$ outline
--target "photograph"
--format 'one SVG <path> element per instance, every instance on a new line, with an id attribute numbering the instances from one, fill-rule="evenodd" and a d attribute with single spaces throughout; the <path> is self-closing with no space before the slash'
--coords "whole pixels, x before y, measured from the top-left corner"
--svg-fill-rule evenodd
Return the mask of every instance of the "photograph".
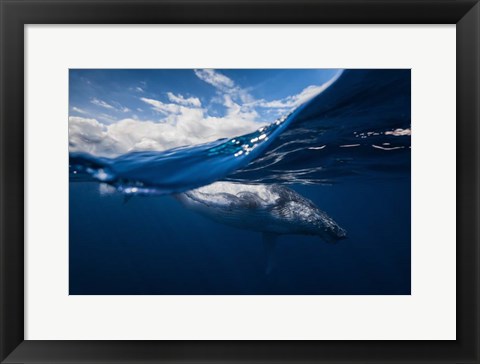
<path id="1" fill-rule="evenodd" d="M 411 69 L 251 69 L 207 68 L 201 69 L 68 69 L 69 239 L 69 295 L 411 295 Z"/>

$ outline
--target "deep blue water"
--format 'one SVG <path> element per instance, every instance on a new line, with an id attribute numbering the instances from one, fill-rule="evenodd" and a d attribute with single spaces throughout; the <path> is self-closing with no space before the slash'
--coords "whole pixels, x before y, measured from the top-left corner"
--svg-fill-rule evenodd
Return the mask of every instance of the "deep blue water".
<path id="1" fill-rule="evenodd" d="M 346 70 L 332 86 L 282 120 L 252 134 L 193 147 L 180 148 L 164 152 L 140 152 L 109 159 L 80 154 L 70 154 L 70 294 L 410 294 L 411 282 L 410 122 L 410 70 Z M 323 210 L 348 232 L 348 238 L 329 245 L 316 236 L 298 235 L 280 235 L 273 255 L 274 266 L 270 274 L 265 273 L 265 251 L 260 233 L 215 222 L 181 205 L 172 194 L 181 193 L 217 181 L 230 181 L 245 184 L 285 184 Z M 107 182 L 116 192 L 101 195 L 99 182 Z M 125 196 L 135 196 L 126 202 Z"/>

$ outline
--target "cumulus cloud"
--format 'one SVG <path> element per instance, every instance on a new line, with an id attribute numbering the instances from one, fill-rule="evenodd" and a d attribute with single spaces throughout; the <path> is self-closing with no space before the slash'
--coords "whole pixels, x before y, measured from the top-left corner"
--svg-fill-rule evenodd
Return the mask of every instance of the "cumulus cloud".
<path id="1" fill-rule="evenodd" d="M 117 121 L 118 120 L 108 114 L 102 113 L 98 114 L 97 117 L 103 121 L 105 123 L 112 123 Z"/>
<path id="2" fill-rule="evenodd" d="M 71 152 L 84 152 L 95 155 L 113 157 L 129 152 L 146 150 L 161 151 L 181 146 L 200 144 L 222 138 L 229 138 L 255 131 L 267 123 L 259 117 L 258 110 L 262 110 L 262 115 L 278 116 L 296 107 L 324 90 L 334 82 L 336 78 L 320 86 L 313 85 L 306 88 L 299 93 L 277 100 L 255 100 L 248 91 L 235 84 L 233 80 L 215 70 L 194 70 L 197 77 L 216 88 L 216 95 L 209 101 L 222 104 L 226 110 L 223 116 L 212 116 L 197 97 L 188 97 L 170 92 L 166 93 L 168 102 L 146 97 L 138 98 L 161 116 L 160 120 L 140 120 L 135 116 L 118 120 L 106 114 L 99 113 L 96 119 L 73 116 L 69 117 L 69 148 Z M 126 112 L 132 111 L 114 102 L 110 104 L 94 98 L 91 103 L 109 109 Z"/>
<path id="3" fill-rule="evenodd" d="M 79 151 L 95 155 L 101 155 L 106 156 L 116 154 L 120 154 L 126 152 L 123 146 L 118 141 L 108 136 L 108 127 L 94 119 L 73 116 L 69 116 L 69 150 L 73 152 Z"/>
<path id="4" fill-rule="evenodd" d="M 71 116 L 69 120 L 69 152 L 84 152 L 95 155 L 113 157 L 129 152 L 146 150 L 161 151 L 181 146 L 198 144 L 223 138 L 228 138 L 251 132 L 264 125 L 256 122 L 238 118 L 238 114 L 233 116 L 218 118 L 214 117 L 182 118 L 175 123 L 166 122 L 162 123 L 147 120 L 143 121 L 132 119 L 124 119 L 109 125 L 105 125 L 94 119 Z"/>
<path id="5" fill-rule="evenodd" d="M 229 88 L 231 92 L 221 95 L 220 102 L 227 108 L 224 116 L 220 117 L 210 116 L 202 106 L 200 99 L 195 97 L 188 97 L 170 92 L 166 93 L 169 103 L 141 96 L 140 100 L 162 115 L 162 119 L 157 121 L 127 118 L 112 122 L 100 114 L 99 119 L 111 123 L 107 125 L 95 119 L 76 117 L 70 117 L 69 122 L 70 152 L 84 152 L 95 155 L 112 157 L 130 152 L 147 150 L 162 151 L 181 146 L 199 144 L 223 138 L 229 138 L 251 132 L 266 124 L 257 122 L 258 115 L 256 111 L 249 106 L 240 105 L 237 101 L 240 89 L 227 77 L 212 70 L 195 71 L 195 73 L 206 82 L 218 88 Z M 92 99 L 92 103 L 105 107 L 102 100 Z M 116 110 L 123 110 L 114 106 L 107 104 Z"/>
<path id="6" fill-rule="evenodd" d="M 227 116 L 230 118 L 234 118 L 238 120 L 249 121 L 253 121 L 257 119 L 258 115 L 255 109 L 248 106 L 238 104 L 238 103 L 234 102 L 233 98 L 229 95 L 224 95 L 224 100 L 223 104 L 227 110 Z"/>
<path id="7" fill-rule="evenodd" d="M 153 110 L 154 110 L 164 115 L 164 119 L 160 120 L 163 122 L 173 123 L 174 124 L 180 121 L 192 121 L 201 120 L 204 114 L 204 110 L 200 108 L 194 107 L 189 107 L 174 103 L 165 103 L 161 101 L 153 99 L 145 98 L 141 98 L 142 101 L 152 106 Z"/>

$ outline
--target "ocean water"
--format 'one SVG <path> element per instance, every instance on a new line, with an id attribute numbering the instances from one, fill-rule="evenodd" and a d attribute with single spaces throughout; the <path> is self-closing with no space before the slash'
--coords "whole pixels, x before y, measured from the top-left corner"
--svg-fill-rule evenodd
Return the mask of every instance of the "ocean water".
<path id="1" fill-rule="evenodd" d="M 169 294 L 411 294 L 411 131 L 410 70 L 345 70 L 328 89 L 275 122 L 252 133 L 201 145 L 182 147 L 160 152 L 137 152 L 112 158 L 102 158 L 82 153 L 70 153 L 70 209 L 69 284 L 70 294 L 142 294 L 146 295 Z M 232 184 L 243 190 L 254 191 L 276 186 L 292 190 L 305 207 L 305 198 L 315 206 L 299 217 L 290 210 L 280 217 L 296 216 L 274 228 L 299 226 L 319 209 L 347 233 L 333 243 L 302 227 L 289 234 L 275 234 L 274 249 L 266 249 L 263 214 L 283 203 L 278 200 L 267 201 L 251 192 L 231 196 L 231 189 L 221 189 Z M 181 197 L 218 181 L 222 182 L 214 195 L 201 194 L 203 213 L 182 203 Z M 224 223 L 225 211 L 242 212 L 235 224 Z"/>

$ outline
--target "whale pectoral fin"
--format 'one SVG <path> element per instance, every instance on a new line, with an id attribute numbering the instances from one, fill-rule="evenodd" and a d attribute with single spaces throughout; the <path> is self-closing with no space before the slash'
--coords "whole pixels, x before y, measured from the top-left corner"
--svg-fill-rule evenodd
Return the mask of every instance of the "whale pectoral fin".
<path id="1" fill-rule="evenodd" d="M 274 262 L 273 257 L 276 244 L 278 235 L 274 233 L 267 232 L 263 232 L 262 235 L 264 248 L 266 256 L 266 265 L 265 272 L 268 276 L 270 274 L 273 268 L 273 264 Z"/>

